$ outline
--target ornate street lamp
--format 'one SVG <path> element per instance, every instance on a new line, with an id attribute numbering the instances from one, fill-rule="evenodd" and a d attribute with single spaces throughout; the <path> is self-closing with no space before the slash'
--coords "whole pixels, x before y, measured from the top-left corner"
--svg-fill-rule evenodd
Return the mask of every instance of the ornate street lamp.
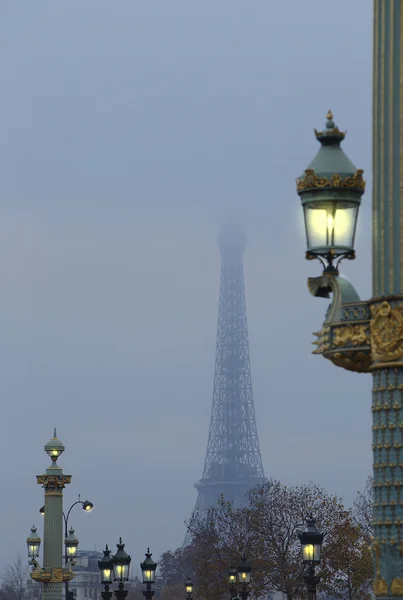
<path id="1" fill-rule="evenodd" d="M 26 541 L 27 544 L 28 556 L 31 559 L 30 564 L 34 564 L 35 559 L 39 556 L 39 551 L 41 540 L 38 534 L 35 526 L 32 526 L 30 534 Z"/>
<path id="2" fill-rule="evenodd" d="M 240 563 L 238 567 L 238 583 L 242 585 L 241 592 L 241 596 L 242 600 L 247 600 L 249 593 L 248 587 L 250 583 L 251 575 L 252 568 L 246 557 L 244 553 L 243 554 Z"/>
<path id="3" fill-rule="evenodd" d="M 124 549 L 125 545 L 122 541 L 122 538 L 119 538 L 119 542 L 117 545 L 118 550 L 113 558 L 113 562 L 114 580 L 118 582 L 118 590 L 115 591 L 115 595 L 118 600 L 124 600 L 127 595 L 128 591 L 124 589 L 124 582 L 129 580 L 129 570 L 131 561 L 131 557 L 126 553 Z"/>
<path id="4" fill-rule="evenodd" d="M 193 584 L 191 579 L 188 576 L 185 582 L 186 600 L 192 600 L 193 598 Z"/>
<path id="5" fill-rule="evenodd" d="M 337 264 L 344 258 L 355 259 L 354 244 L 356 226 L 361 197 L 365 189 L 365 182 L 363 178 L 363 171 L 356 168 L 340 147 L 341 142 L 345 136 L 334 123 L 331 111 L 327 115 L 327 120 L 325 130 L 321 132 L 315 130 L 315 134 L 321 146 L 315 157 L 301 176 L 297 180 L 297 192 L 300 196 L 304 214 L 307 244 L 306 259 L 318 258 L 322 263 L 326 271 L 331 272 L 337 270 Z"/>
<path id="6" fill-rule="evenodd" d="M 112 592 L 108 590 L 113 580 L 113 558 L 110 554 L 110 551 L 107 544 L 103 553 L 103 558 L 98 561 L 98 567 L 100 571 L 101 575 L 101 582 L 104 586 L 104 591 L 101 592 L 101 596 L 103 600 L 110 600 L 112 596 Z"/>
<path id="7" fill-rule="evenodd" d="M 153 588 L 155 581 L 155 575 L 157 564 L 152 559 L 152 553 L 150 553 L 149 547 L 145 555 L 146 557 L 144 561 L 140 565 L 142 572 L 143 579 L 143 583 L 145 587 L 143 591 L 143 595 L 145 596 L 146 600 L 152 600 L 155 593 Z"/>
<path id="8" fill-rule="evenodd" d="M 68 559 L 74 565 L 74 561 L 77 555 L 77 550 L 79 541 L 75 535 L 74 529 L 70 528 L 68 536 L 65 539 L 65 552 Z"/>
<path id="9" fill-rule="evenodd" d="M 316 521 L 311 514 L 307 520 L 307 529 L 298 536 L 301 541 L 303 562 L 307 569 L 304 579 L 308 590 L 308 600 L 316 600 L 316 588 L 320 581 L 320 577 L 315 575 L 315 566 L 319 564 L 321 560 L 321 554 L 323 539 L 323 534 L 316 529 Z"/>

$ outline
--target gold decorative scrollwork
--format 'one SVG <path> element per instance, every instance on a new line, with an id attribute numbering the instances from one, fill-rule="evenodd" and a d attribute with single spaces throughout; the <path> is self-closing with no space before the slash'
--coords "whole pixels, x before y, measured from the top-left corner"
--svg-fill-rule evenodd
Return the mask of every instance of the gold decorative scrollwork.
<path id="1" fill-rule="evenodd" d="M 45 475 L 37 475 L 37 483 L 42 485 L 45 488 L 59 489 L 63 489 L 65 485 L 71 483 L 71 475 L 49 475 L 43 474 Z"/>
<path id="2" fill-rule="evenodd" d="M 393 596 L 403 596 L 403 579 L 399 578 L 394 578 L 391 584 L 391 592 Z"/>
<path id="3" fill-rule="evenodd" d="M 359 169 L 356 173 L 350 176 L 344 177 L 336 173 L 329 177 L 318 177 L 318 176 L 313 169 L 305 169 L 305 177 L 297 179 L 297 192 L 299 193 L 311 189 L 316 189 L 335 188 L 354 189 L 364 193 L 365 189 L 365 181 L 363 178 L 363 170 Z"/>
<path id="4" fill-rule="evenodd" d="M 333 333 L 333 346 L 338 347 L 343 347 L 350 343 L 354 346 L 360 346 L 369 345 L 368 325 L 347 325 L 343 326 L 334 328 Z"/>
<path id="5" fill-rule="evenodd" d="M 373 585 L 374 594 L 377 596 L 386 596 L 388 591 L 388 587 L 386 582 L 384 579 L 378 578 L 374 580 Z"/>
<path id="6" fill-rule="evenodd" d="M 42 569 L 38 567 L 31 572 L 31 578 L 38 582 L 43 583 L 57 583 L 70 581 L 76 576 L 71 569 L 62 568 L 57 567 L 49 569 Z"/>
<path id="7" fill-rule="evenodd" d="M 330 353 L 326 357 L 334 363 L 337 366 L 341 367 L 347 370 L 362 373 L 368 373 L 370 366 L 370 359 L 369 354 L 364 352 L 346 349 L 341 352 Z"/>
<path id="8" fill-rule="evenodd" d="M 371 343 L 372 359 L 376 361 L 385 362 L 400 360 L 403 356 L 403 305 L 392 307 L 386 300 L 380 304 L 372 305 L 371 310 L 372 317 L 370 326 L 371 330 Z"/>

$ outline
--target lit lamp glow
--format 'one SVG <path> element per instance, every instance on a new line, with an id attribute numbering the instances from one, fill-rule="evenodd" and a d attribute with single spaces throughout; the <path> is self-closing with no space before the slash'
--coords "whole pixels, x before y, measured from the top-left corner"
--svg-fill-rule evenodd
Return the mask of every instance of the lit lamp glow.
<path id="1" fill-rule="evenodd" d="M 87 500 L 83 502 L 82 507 L 86 512 L 90 512 L 93 508 L 93 503 L 91 503 L 91 502 Z"/>
<path id="2" fill-rule="evenodd" d="M 305 226 L 306 230 L 308 252 L 313 254 L 324 255 L 332 251 L 334 256 L 339 256 L 353 251 L 356 225 L 358 214 L 358 205 L 354 205 L 348 206 L 337 201 L 333 203 L 310 202 L 304 205 Z"/>
<path id="3" fill-rule="evenodd" d="M 229 583 L 230 585 L 234 585 L 236 582 L 237 572 L 235 568 L 231 566 L 228 572 L 228 577 Z"/>

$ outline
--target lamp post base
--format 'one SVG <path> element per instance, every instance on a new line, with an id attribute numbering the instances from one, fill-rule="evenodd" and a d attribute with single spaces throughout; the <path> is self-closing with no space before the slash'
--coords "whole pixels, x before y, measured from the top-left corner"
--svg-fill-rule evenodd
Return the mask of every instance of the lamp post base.
<path id="1" fill-rule="evenodd" d="M 102 600 L 111 600 L 113 593 L 112 591 L 106 590 L 104 591 L 102 591 L 101 594 Z"/>

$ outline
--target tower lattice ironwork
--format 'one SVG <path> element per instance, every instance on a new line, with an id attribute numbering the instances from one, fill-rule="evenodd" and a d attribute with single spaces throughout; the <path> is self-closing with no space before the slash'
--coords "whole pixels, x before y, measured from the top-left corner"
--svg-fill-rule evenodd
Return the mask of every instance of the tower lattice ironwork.
<path id="1" fill-rule="evenodd" d="M 252 487 L 265 481 L 263 465 L 259 445 L 253 399 L 243 267 L 243 252 L 246 238 L 240 227 L 228 224 L 221 229 L 218 241 L 221 252 L 221 270 L 213 399 L 207 450 L 202 478 L 195 484 L 198 494 L 195 511 L 205 511 L 216 504 L 221 495 L 236 506 L 244 504 L 247 491 Z"/>

